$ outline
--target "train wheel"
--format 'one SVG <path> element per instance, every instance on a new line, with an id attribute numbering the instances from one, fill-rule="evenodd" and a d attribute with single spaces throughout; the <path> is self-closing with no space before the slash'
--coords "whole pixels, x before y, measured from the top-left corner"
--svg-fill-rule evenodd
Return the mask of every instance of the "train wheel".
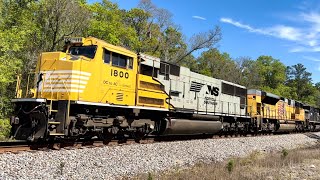
<path id="1" fill-rule="evenodd" d="M 145 133 L 138 130 L 136 132 L 132 132 L 134 133 L 132 134 L 134 139 L 136 143 L 140 143 L 140 139 L 141 140 L 145 137 Z"/>
<path id="2" fill-rule="evenodd" d="M 127 138 L 125 136 L 125 132 L 121 129 L 120 129 L 117 134 L 118 143 L 121 144 L 122 143 L 126 143 L 127 142 Z"/>
<path id="3" fill-rule="evenodd" d="M 109 129 L 105 129 L 103 132 L 99 133 L 99 137 L 103 142 L 104 146 L 105 145 L 109 144 L 113 138 L 113 134 L 112 133 L 107 130 Z"/>
<path id="4" fill-rule="evenodd" d="M 239 136 L 239 132 L 238 129 L 235 133 L 235 137 L 238 137 Z"/>

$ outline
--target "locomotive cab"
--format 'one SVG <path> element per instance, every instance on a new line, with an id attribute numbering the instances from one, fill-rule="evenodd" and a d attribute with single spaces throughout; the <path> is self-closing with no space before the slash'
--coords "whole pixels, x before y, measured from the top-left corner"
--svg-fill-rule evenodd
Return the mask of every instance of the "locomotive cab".
<path id="1" fill-rule="evenodd" d="M 91 37 L 86 38 L 66 38 L 66 43 L 63 52 L 44 52 L 40 56 L 33 76 L 35 80 L 32 86 L 28 77 L 28 83 L 21 82 L 21 77 L 17 82 L 17 98 L 12 100 L 16 107 L 11 123 L 12 125 L 12 136 L 20 140 L 34 140 L 60 137 L 85 136 L 93 136 L 110 137 L 111 127 L 114 134 L 122 133 L 122 134 L 134 132 L 139 128 L 139 134 L 148 133 L 153 125 L 150 116 L 158 113 L 149 113 L 150 110 L 167 111 L 168 107 L 166 100 L 169 96 L 160 88 L 160 83 L 156 81 L 151 77 L 138 73 L 138 61 L 137 54 L 124 48 L 112 45 L 98 39 Z M 22 95 L 28 95 L 30 90 L 35 94 L 33 98 Z M 150 119 L 147 121 L 136 121 L 136 119 L 143 118 Z M 27 84 L 27 87 L 21 88 L 21 84 Z"/>

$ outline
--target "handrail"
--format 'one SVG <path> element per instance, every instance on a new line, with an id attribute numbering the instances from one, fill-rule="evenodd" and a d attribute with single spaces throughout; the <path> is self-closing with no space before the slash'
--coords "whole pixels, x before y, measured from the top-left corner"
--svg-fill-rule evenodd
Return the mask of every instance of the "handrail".
<path id="1" fill-rule="evenodd" d="M 20 85 L 21 87 L 21 82 L 20 75 L 17 75 L 16 89 L 16 98 L 21 98 L 21 93 L 19 96 L 19 92 L 21 89 Z"/>

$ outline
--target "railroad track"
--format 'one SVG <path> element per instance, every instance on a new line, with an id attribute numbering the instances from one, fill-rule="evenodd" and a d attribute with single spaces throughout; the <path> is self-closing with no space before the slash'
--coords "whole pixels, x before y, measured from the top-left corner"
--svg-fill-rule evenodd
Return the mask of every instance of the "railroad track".
<path id="1" fill-rule="evenodd" d="M 42 143 L 38 144 L 25 141 L 12 141 L 0 142 L 0 154 L 5 153 L 16 153 L 28 151 L 30 152 L 35 151 L 41 151 L 56 150 L 65 149 L 72 150 L 70 149 L 89 148 L 97 147 L 110 146 L 126 145 L 137 144 L 144 144 L 153 143 L 154 141 L 153 139 L 149 139 L 141 140 L 140 143 L 135 142 L 134 140 L 128 139 L 126 142 L 120 143 L 116 140 L 113 140 L 106 145 L 101 141 L 100 140 L 96 141 L 80 141 L 69 143 L 71 142 L 65 142 L 45 143 L 47 144 Z"/>
<path id="2" fill-rule="evenodd" d="M 12 141 L 0 142 L 0 154 L 5 153 L 16 153 L 28 151 L 30 152 L 37 151 L 44 151 L 55 150 L 66 149 L 68 150 L 84 148 L 90 148 L 108 146 L 117 146 L 137 144 L 144 144 L 157 143 L 173 141 L 183 141 L 201 139 L 215 139 L 236 138 L 245 137 L 243 136 L 223 136 L 215 135 L 211 136 L 205 135 L 195 135 L 193 136 L 169 136 L 159 137 L 151 136 L 146 138 L 142 140 L 138 143 L 132 139 L 128 139 L 124 142 L 120 142 L 117 140 L 111 140 L 106 146 L 102 141 L 94 139 L 87 141 L 81 140 L 74 142 L 60 142 L 41 144 L 32 143 L 25 141 Z M 263 135 L 264 134 L 250 135 L 246 136 L 247 137 L 265 136 L 282 135 L 280 134 L 269 134 Z"/>
<path id="3" fill-rule="evenodd" d="M 13 153 L 17 153 L 21 151 L 29 151 L 31 150 L 30 146 L 31 148 L 32 143 L 25 141 L 8 141 L 4 142 L 0 142 L 0 153 L 6 153 L 10 152 Z"/>

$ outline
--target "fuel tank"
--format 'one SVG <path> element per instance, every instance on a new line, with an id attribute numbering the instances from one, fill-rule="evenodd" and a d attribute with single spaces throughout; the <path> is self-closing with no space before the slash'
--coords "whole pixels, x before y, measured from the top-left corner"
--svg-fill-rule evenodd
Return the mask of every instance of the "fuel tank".
<path id="1" fill-rule="evenodd" d="M 167 122 L 167 126 L 163 134 L 166 135 L 179 135 L 198 134 L 214 134 L 218 132 L 222 129 L 222 123 L 219 121 L 209 121 L 201 120 L 177 119 L 171 119 L 171 120 Z"/>
<path id="2" fill-rule="evenodd" d="M 294 124 L 280 124 L 280 126 L 278 130 L 275 132 L 285 132 L 294 131 L 296 129 L 296 125 Z"/>

